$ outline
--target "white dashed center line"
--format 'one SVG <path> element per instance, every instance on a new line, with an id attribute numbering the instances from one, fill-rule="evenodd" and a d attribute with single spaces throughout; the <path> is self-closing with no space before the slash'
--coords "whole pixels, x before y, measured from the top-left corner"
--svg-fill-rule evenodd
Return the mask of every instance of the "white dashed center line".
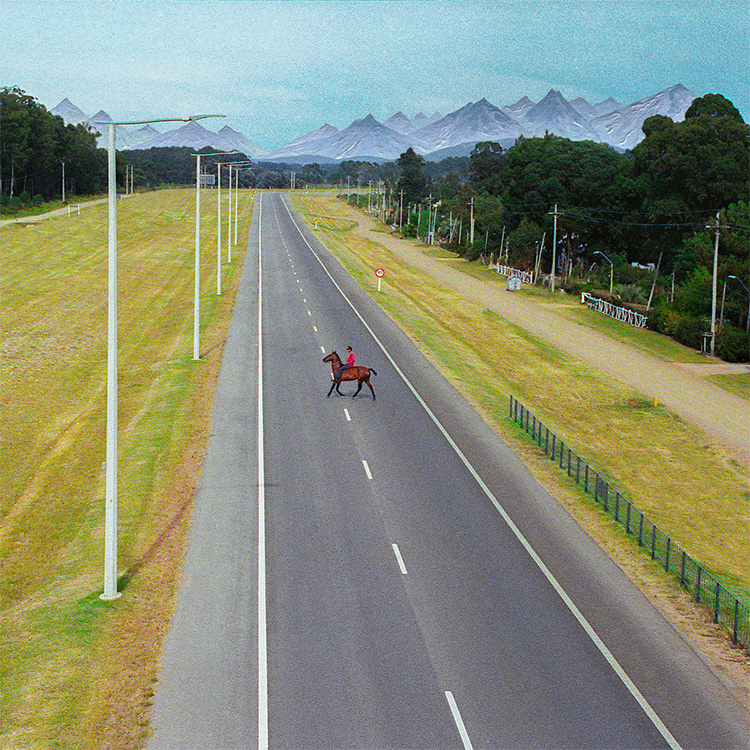
<path id="1" fill-rule="evenodd" d="M 372 479 L 373 477 L 368 464 L 366 460 L 362 460 L 366 475 L 367 475 L 368 479 Z"/>
<path id="2" fill-rule="evenodd" d="M 394 552 L 400 569 L 403 575 L 407 575 L 407 570 L 403 559 L 397 544 L 393 543 L 392 546 Z"/>

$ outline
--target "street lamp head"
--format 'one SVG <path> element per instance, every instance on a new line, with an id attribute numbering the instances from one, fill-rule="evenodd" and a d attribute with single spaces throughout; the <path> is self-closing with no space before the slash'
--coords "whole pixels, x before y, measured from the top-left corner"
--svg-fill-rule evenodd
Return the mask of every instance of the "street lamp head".
<path id="1" fill-rule="evenodd" d="M 732 279 L 736 279 L 739 278 L 734 275 L 728 275 L 728 277 L 726 278 Z"/>

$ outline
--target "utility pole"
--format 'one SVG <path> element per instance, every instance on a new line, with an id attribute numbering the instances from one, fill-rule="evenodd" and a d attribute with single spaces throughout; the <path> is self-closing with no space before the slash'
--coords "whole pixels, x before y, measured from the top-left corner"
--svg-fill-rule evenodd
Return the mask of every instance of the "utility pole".
<path id="1" fill-rule="evenodd" d="M 402 230 L 403 214 L 403 196 L 404 192 L 403 188 L 400 192 L 399 215 L 399 230 Z"/>
<path id="2" fill-rule="evenodd" d="M 62 201 L 64 204 L 66 200 L 65 181 L 65 160 L 61 160 L 62 168 Z"/>
<path id="3" fill-rule="evenodd" d="M 472 195 L 470 206 L 470 223 L 469 246 L 473 245 L 474 239 L 474 198 Z"/>
<path id="4" fill-rule="evenodd" d="M 555 290 L 556 258 L 556 249 L 557 227 L 557 218 L 559 214 L 558 211 L 557 204 L 555 204 L 553 212 L 549 212 L 554 216 L 553 242 L 552 249 L 552 261 L 550 287 L 553 293 Z"/>
<path id="5" fill-rule="evenodd" d="M 715 225 L 707 225 L 706 229 L 713 229 L 715 233 L 715 240 L 713 264 L 712 293 L 711 340 L 710 352 L 713 357 L 715 351 L 716 319 L 717 296 L 718 253 L 720 229 L 722 229 L 720 222 L 720 212 L 717 211 Z"/>

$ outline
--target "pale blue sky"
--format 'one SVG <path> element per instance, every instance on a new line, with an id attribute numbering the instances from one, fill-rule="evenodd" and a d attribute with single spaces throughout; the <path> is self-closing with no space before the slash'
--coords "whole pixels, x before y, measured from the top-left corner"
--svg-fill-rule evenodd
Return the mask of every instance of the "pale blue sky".
<path id="1" fill-rule="evenodd" d="M 142 119 L 215 112 L 228 118 L 204 123 L 214 131 L 226 123 L 270 150 L 327 122 L 341 128 L 370 113 L 382 121 L 400 109 L 411 117 L 419 111 L 448 113 L 482 97 L 501 107 L 526 95 L 537 102 L 553 87 L 570 99 L 584 95 L 592 104 L 611 96 L 627 104 L 681 82 L 697 94 L 722 93 L 735 103 L 747 120 L 750 113 L 750 0 L 215 0 L 2 0 L 0 15 L 0 85 L 17 85 L 51 109 L 66 96 L 89 115 L 103 108 L 116 119 Z"/>

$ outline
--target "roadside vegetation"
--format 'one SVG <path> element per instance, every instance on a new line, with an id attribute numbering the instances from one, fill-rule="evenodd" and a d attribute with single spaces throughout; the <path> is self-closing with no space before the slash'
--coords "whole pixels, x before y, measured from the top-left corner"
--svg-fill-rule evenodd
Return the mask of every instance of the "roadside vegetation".
<path id="1" fill-rule="evenodd" d="M 195 189 L 153 192 L 118 201 L 119 301 L 119 588 L 125 595 L 112 603 L 98 599 L 103 587 L 104 474 L 106 409 L 107 287 L 107 204 L 89 207 L 78 215 L 1 228 L 0 272 L 4 280 L 0 380 L 3 408 L 0 412 L 0 464 L 3 480 L 0 521 L 0 745 L 4 748 L 133 748 L 142 746 L 161 639 L 168 624 L 196 484 L 207 437 L 212 394 L 245 249 L 236 248 L 232 265 L 224 265 L 224 295 L 216 296 L 216 199 L 206 190 L 202 228 L 201 362 L 192 361 Z M 252 210 L 249 192 L 241 191 L 240 222 L 248 221 Z"/>
<path id="2" fill-rule="evenodd" d="M 314 227 L 314 217 L 340 215 L 340 221 L 318 220 L 318 236 L 354 277 L 487 420 L 577 518 L 584 520 L 604 546 L 616 548 L 639 577 L 653 567 L 596 509 L 589 498 L 551 471 L 542 451 L 525 440 L 507 418 L 508 398 L 513 393 L 586 459 L 609 475 L 622 492 L 678 543 L 703 564 L 745 602 L 750 604 L 750 531 L 748 524 L 750 489 L 747 472 L 723 452 L 712 448 L 698 429 L 592 367 L 575 360 L 478 305 L 436 285 L 428 276 L 398 259 L 383 246 L 346 229 L 349 211 L 345 203 L 321 196 L 297 195 L 294 199 Z M 656 334 L 632 329 L 632 345 L 654 351 L 656 344 L 643 345 L 644 336 L 655 340 Z M 385 289 L 378 294 L 374 268 L 388 267 Z M 689 349 L 682 349 L 684 362 L 696 358 Z M 476 270 L 477 266 L 462 259 L 462 270 Z M 677 344 L 667 342 L 669 358 Z M 621 336 L 627 341 L 627 326 L 621 326 Z M 490 284 L 492 274 L 484 270 Z"/>

